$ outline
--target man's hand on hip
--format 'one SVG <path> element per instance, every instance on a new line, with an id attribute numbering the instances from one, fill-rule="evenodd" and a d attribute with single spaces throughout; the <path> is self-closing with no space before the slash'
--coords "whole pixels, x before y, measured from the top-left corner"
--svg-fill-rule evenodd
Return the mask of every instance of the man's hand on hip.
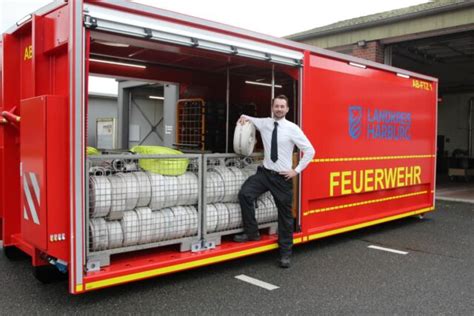
<path id="1" fill-rule="evenodd" d="M 294 170 L 292 168 L 292 170 L 280 172 L 279 174 L 285 177 L 286 180 L 289 180 L 296 176 L 298 173 Z"/>

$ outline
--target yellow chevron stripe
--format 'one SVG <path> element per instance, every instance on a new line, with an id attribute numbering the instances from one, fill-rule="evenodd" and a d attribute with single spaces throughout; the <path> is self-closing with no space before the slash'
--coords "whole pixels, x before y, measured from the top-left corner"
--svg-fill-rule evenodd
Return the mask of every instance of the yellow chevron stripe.
<path id="1" fill-rule="evenodd" d="M 345 208 L 353 207 L 370 204 L 379 203 L 387 201 L 405 198 L 424 194 L 428 193 L 428 191 L 424 190 L 426 191 L 422 191 L 405 194 L 388 197 L 383 198 L 352 203 L 334 206 L 323 208 L 311 210 L 304 212 L 303 215 L 304 216 L 312 215 L 313 214 L 325 212 L 332 211 Z"/>

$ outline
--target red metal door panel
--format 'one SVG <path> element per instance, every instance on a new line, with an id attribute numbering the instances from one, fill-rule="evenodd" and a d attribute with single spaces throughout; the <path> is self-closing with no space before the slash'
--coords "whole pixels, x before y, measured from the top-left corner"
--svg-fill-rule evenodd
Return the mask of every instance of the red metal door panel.
<path id="1" fill-rule="evenodd" d="M 41 250 L 47 250 L 47 216 L 46 175 L 45 171 L 46 159 L 46 103 L 44 97 L 37 97 L 21 101 L 21 117 L 22 117 L 20 138 L 21 142 L 20 152 L 21 156 L 21 211 L 22 215 L 21 220 L 21 229 L 24 240 Z"/>
<path id="2" fill-rule="evenodd" d="M 310 233 L 349 226 L 431 206 L 433 202 L 436 119 L 436 82 L 429 82 L 412 78 L 403 78 L 392 72 L 369 68 L 354 67 L 347 62 L 306 53 L 305 59 L 302 127 L 316 149 L 316 158 L 302 177 L 302 221 L 303 231 Z"/>

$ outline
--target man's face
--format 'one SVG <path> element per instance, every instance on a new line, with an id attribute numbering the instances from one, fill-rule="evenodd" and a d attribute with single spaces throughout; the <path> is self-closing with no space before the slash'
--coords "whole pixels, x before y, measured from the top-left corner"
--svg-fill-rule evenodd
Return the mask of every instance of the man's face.
<path id="1" fill-rule="evenodd" d="M 275 99 L 272 107 L 273 117 L 276 119 L 281 119 L 285 117 L 289 110 L 288 104 L 287 104 L 286 100 L 277 98 L 278 99 Z"/>

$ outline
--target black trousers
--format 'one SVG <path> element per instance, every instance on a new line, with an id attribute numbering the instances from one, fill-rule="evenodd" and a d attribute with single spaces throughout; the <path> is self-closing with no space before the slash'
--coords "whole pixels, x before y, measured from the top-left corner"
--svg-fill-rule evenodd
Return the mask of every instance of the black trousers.
<path id="1" fill-rule="evenodd" d="M 254 236 L 258 234 L 258 226 L 255 215 L 255 202 L 258 197 L 265 192 L 270 191 L 275 201 L 278 211 L 278 242 L 280 250 L 280 256 L 291 255 L 293 243 L 293 221 L 292 210 L 293 188 L 292 180 L 285 180 L 285 178 L 277 173 L 273 172 L 262 167 L 259 167 L 257 173 L 246 180 L 241 189 L 238 196 L 242 212 L 244 231 L 248 236 Z"/>

